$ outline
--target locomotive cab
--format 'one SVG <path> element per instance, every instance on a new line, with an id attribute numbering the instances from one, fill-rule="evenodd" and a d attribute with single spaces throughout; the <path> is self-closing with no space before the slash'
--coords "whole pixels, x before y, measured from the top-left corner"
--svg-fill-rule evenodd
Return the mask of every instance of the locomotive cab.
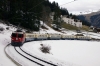
<path id="1" fill-rule="evenodd" d="M 23 32 L 13 32 L 11 35 L 11 45 L 14 46 L 22 46 L 25 41 L 25 33 Z"/>

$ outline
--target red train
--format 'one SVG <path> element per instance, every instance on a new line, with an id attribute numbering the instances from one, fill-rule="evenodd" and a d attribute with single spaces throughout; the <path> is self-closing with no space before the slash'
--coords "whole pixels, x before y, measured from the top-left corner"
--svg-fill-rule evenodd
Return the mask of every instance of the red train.
<path id="1" fill-rule="evenodd" d="M 11 45 L 14 46 L 22 46 L 25 41 L 27 42 L 30 41 L 37 40 L 35 41 L 40 40 L 61 40 L 59 39 L 63 40 L 67 40 L 65 39 L 70 40 L 91 40 L 92 38 L 88 36 L 82 36 L 70 35 L 58 34 L 54 33 L 56 34 L 47 33 L 43 34 L 36 33 L 38 34 L 34 33 L 33 34 L 29 33 L 26 33 L 19 30 L 18 30 L 14 32 L 13 32 L 11 36 Z"/>
<path id="2" fill-rule="evenodd" d="M 12 32 L 11 37 L 11 45 L 14 46 L 22 46 L 25 41 L 25 33 L 19 30 L 18 30 L 14 32 Z"/>

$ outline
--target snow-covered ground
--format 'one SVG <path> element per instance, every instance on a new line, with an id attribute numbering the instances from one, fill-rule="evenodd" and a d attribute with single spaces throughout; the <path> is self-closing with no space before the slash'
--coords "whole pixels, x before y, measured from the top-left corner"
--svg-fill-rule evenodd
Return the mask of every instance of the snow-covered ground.
<path id="1" fill-rule="evenodd" d="M 49 40 L 45 41 L 35 41 L 26 43 L 21 47 L 29 53 L 34 55 L 45 60 L 55 62 L 53 63 L 58 63 L 62 65 L 63 66 L 100 66 L 100 42 L 92 41 L 86 41 L 70 40 Z M 12 31 L 17 29 L 15 28 L 10 27 L 9 30 L 6 30 L 6 28 L 7 26 L 3 24 L 0 24 L 0 26 L 4 27 L 5 29 L 5 30 L 0 32 L 0 66 L 17 66 L 5 55 L 4 50 L 5 46 L 10 43 L 10 36 Z M 39 49 L 41 45 L 40 44 L 48 45 L 52 47 L 51 48 L 50 54 L 46 54 L 42 53 Z M 11 56 L 13 54 L 12 58 L 14 55 L 15 60 L 22 60 L 22 58 L 17 56 L 15 52 L 14 54 L 13 51 L 11 51 L 7 52 L 10 54 Z M 46 33 L 48 32 L 49 33 L 58 33 L 47 26 L 50 29 L 48 30 L 41 30 L 40 33 L 44 33 L 42 32 Z M 93 36 L 96 37 L 100 35 L 96 33 L 92 33 L 88 32 L 89 36 Z M 72 31 L 66 31 L 66 34 L 71 35 L 76 33 Z M 23 65 L 24 63 L 27 64 L 29 63 L 24 61 L 23 61 Z M 9 52 L 13 52 L 11 53 L 10 53 Z M 100 38 L 99 36 L 98 38 Z M 33 66 L 32 64 L 31 66 Z"/>
<path id="2" fill-rule="evenodd" d="M 83 41 L 71 40 L 73 41 L 69 40 L 56 40 L 56 41 L 54 40 L 50 41 L 52 40 L 48 41 L 50 40 L 46 41 L 34 42 L 24 43 L 26 44 L 22 47 L 28 52 L 29 52 L 34 55 L 35 54 L 36 56 L 48 59 L 52 60 L 51 59 L 51 57 L 56 59 L 63 60 L 60 62 L 67 64 L 64 66 L 100 66 L 100 42 Z M 45 44 L 51 46 L 51 54 L 45 54 L 41 52 L 40 52 L 39 48 L 41 47 L 40 45 L 41 43 L 45 45 Z"/>
<path id="3" fill-rule="evenodd" d="M 0 66 L 16 66 L 5 54 L 4 49 L 6 45 L 10 43 L 10 36 L 11 32 L 13 29 L 11 27 L 11 30 L 7 30 L 6 31 L 6 27 L 9 27 L 3 24 L 0 24 L 0 27 L 3 27 L 5 30 L 4 31 L 0 31 Z"/>

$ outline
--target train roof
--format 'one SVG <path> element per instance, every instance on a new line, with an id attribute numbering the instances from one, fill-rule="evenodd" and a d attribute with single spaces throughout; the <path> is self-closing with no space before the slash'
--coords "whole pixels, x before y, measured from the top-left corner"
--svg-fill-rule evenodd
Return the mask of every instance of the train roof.
<path id="1" fill-rule="evenodd" d="M 16 32 L 24 32 L 22 30 L 18 29 L 17 28 Z"/>
<path id="2" fill-rule="evenodd" d="M 24 34 L 24 32 L 18 32 L 15 31 L 11 33 L 15 33 Z"/>

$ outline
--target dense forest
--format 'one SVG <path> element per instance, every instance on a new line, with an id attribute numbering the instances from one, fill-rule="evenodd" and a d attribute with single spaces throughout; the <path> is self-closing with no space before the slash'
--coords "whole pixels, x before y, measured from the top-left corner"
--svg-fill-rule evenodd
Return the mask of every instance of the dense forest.
<path id="1" fill-rule="evenodd" d="M 53 12 L 55 13 L 54 16 L 53 21 L 54 19 L 53 23 L 58 25 L 59 26 L 60 26 L 60 22 L 62 21 L 58 21 L 62 18 L 59 16 L 63 15 L 67 15 L 69 17 L 71 15 L 72 17 L 72 14 L 70 14 L 69 13 L 67 9 L 65 8 L 61 8 L 58 3 L 55 2 L 55 1 L 51 3 L 49 0 L 0 0 L 0 19 L 4 20 L 8 22 L 17 26 L 19 25 L 20 26 L 31 30 L 38 31 L 40 26 L 40 21 L 42 20 L 44 22 L 48 22 L 47 19 L 48 18 L 50 18 L 50 14 Z M 77 18 L 74 16 L 73 16 L 73 17 Z"/>

